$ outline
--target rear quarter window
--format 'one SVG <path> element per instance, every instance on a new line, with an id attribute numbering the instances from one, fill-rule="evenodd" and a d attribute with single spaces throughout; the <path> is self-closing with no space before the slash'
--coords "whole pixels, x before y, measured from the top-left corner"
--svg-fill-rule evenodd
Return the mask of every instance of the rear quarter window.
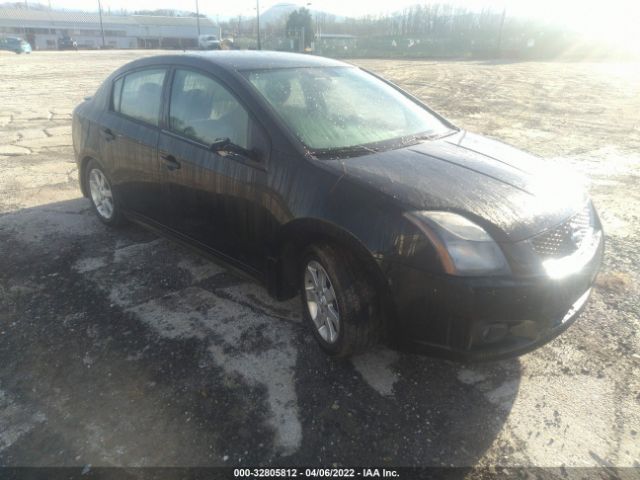
<path id="1" fill-rule="evenodd" d="M 122 86 L 124 82 L 124 78 L 120 78 L 114 82 L 113 87 L 112 99 L 111 108 L 115 111 L 120 113 L 120 102 L 121 98 Z"/>

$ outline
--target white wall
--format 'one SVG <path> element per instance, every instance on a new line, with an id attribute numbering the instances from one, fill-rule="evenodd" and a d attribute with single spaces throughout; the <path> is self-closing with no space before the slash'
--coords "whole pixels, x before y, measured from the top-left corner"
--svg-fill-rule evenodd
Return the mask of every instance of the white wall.
<path id="1" fill-rule="evenodd" d="M 39 34 L 35 34 L 35 45 L 31 45 L 36 50 L 57 50 L 57 44 L 58 40 L 63 35 Z M 137 42 L 135 38 L 119 37 L 112 37 L 106 36 L 105 40 L 108 47 L 121 49 L 134 48 L 137 46 Z M 84 36 L 74 36 L 73 38 L 81 49 L 88 48 L 98 48 L 102 46 L 102 36 Z M 47 44 L 47 40 L 53 42 L 52 44 Z"/>
<path id="2" fill-rule="evenodd" d="M 35 34 L 35 45 L 31 45 L 34 50 L 57 50 L 57 42 L 58 36 L 51 34 Z M 48 41 L 50 42 L 48 45 Z"/>

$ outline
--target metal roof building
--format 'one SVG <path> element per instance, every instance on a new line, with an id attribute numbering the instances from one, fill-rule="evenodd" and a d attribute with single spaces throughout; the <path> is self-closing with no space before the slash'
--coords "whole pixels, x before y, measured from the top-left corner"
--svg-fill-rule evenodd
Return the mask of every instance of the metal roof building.
<path id="1" fill-rule="evenodd" d="M 20 36 L 29 42 L 35 50 L 58 49 L 58 39 L 64 36 L 72 37 L 80 48 L 100 48 L 102 44 L 99 15 L 94 13 L 0 8 L 0 35 Z M 180 17 L 133 15 L 102 15 L 106 48 L 195 48 L 197 44 L 197 19 L 193 17 Z M 210 20 L 201 17 L 199 21 L 201 34 L 218 34 L 218 29 Z"/>

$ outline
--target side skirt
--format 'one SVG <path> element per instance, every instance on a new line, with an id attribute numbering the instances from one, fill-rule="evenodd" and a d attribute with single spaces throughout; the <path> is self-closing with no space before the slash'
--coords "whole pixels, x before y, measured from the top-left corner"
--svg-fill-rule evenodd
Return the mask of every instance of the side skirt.
<path id="1" fill-rule="evenodd" d="M 160 223 L 141 215 L 127 210 L 124 212 L 126 217 L 133 222 L 161 236 L 169 239 L 179 244 L 228 269 L 234 273 L 250 281 L 259 283 L 264 286 L 267 286 L 267 275 L 212 248 L 188 236 L 173 230 Z"/>

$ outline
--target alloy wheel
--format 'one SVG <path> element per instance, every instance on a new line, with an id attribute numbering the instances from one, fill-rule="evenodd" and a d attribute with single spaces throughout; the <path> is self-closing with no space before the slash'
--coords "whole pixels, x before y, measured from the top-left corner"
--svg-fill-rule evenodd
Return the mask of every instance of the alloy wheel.
<path id="1" fill-rule="evenodd" d="M 89 177 L 89 187 L 92 200 L 99 215 L 108 220 L 112 218 L 114 211 L 113 195 L 108 181 L 104 174 L 101 170 L 95 168 L 91 170 Z"/>
<path id="2" fill-rule="evenodd" d="M 321 338 L 327 343 L 332 344 L 336 342 L 338 338 L 340 330 L 340 318 L 337 299 L 334 288 L 328 274 L 321 264 L 314 260 L 312 260 L 307 263 L 304 276 L 305 288 L 305 298 L 309 314 Z"/>

